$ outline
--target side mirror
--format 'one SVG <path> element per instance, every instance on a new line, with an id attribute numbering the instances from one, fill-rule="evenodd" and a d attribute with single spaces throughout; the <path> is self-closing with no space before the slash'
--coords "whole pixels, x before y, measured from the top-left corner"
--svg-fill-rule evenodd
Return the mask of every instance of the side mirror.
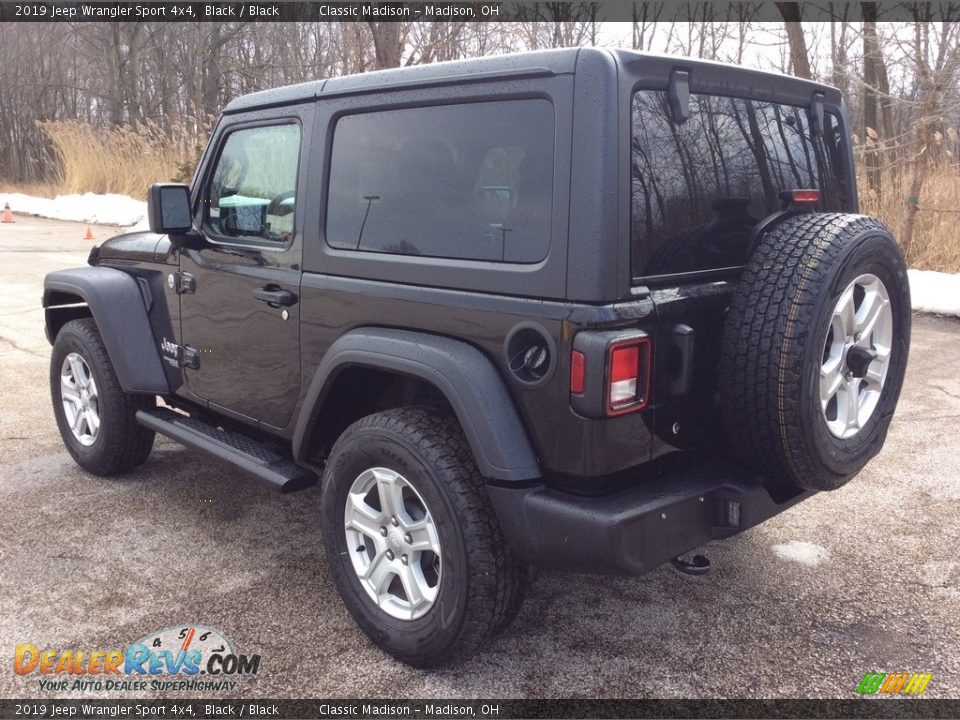
<path id="1" fill-rule="evenodd" d="M 157 183 L 150 186 L 148 194 L 148 219 L 151 232 L 168 235 L 171 242 L 175 247 L 187 248 L 185 247 L 197 248 L 203 245 L 202 235 L 193 231 L 189 189 L 186 185 L 163 183 Z"/>

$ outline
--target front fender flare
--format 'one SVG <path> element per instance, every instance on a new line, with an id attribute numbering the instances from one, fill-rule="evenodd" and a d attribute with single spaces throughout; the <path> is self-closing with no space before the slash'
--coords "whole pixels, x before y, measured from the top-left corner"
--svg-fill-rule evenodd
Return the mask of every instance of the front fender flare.
<path id="1" fill-rule="evenodd" d="M 121 386 L 125 392 L 165 394 L 170 392 L 141 291 L 134 277 L 120 270 L 104 267 L 84 267 L 52 272 L 46 275 L 44 283 L 43 303 L 48 319 L 53 308 L 62 303 L 57 301 L 64 296 L 75 296 L 81 298 L 89 308 L 108 353 Z M 54 339 L 48 330 L 48 338 L 52 343 Z"/>
<path id="2" fill-rule="evenodd" d="M 363 366 L 392 371 L 422 379 L 441 391 L 455 412 L 483 476 L 494 480 L 521 481 L 540 478 L 541 474 L 536 454 L 505 385 L 491 361 L 472 345 L 445 337 L 410 331 L 384 328 L 361 328 L 347 333 L 333 343 L 321 362 L 308 389 L 295 429 L 293 440 L 294 458 L 305 460 L 309 449 L 306 445 L 318 423 L 322 423 L 323 404 L 338 375 L 349 367 Z"/>

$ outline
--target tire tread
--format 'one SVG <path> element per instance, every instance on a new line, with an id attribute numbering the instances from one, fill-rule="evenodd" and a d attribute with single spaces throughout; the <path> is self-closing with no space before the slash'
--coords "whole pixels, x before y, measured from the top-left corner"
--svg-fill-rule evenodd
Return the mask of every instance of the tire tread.
<path id="1" fill-rule="evenodd" d="M 103 434 L 103 443 L 95 454 L 79 455 L 73 446 L 68 430 L 61 429 L 67 449 L 80 465 L 93 474 L 106 476 L 124 473 L 144 463 L 151 453 L 156 433 L 138 424 L 135 417 L 137 410 L 147 408 L 156 403 L 155 399 L 149 396 L 127 393 L 122 389 L 105 346 L 93 318 L 83 318 L 68 322 L 59 331 L 56 343 L 61 344 L 63 339 L 71 335 L 75 336 L 89 355 L 89 360 L 97 374 L 98 394 L 101 405 L 101 430 Z M 54 360 L 51 365 L 51 385 L 58 383 L 60 370 L 57 349 L 55 345 Z M 63 409 L 56 406 L 59 393 L 52 388 L 58 420 Z M 109 429 L 103 425 L 110 418 Z"/>
<path id="2" fill-rule="evenodd" d="M 833 489 L 849 478 L 826 473 L 807 446 L 802 419 L 802 383 L 806 342 L 822 342 L 814 313 L 853 240 L 873 236 L 885 236 L 896 246 L 886 227 L 878 220 L 861 214 L 803 214 L 785 220 L 763 236 L 741 275 L 729 310 L 721 348 L 719 386 L 724 432 L 743 461 L 753 470 L 800 486 L 815 489 Z"/>
<path id="3" fill-rule="evenodd" d="M 522 597 L 521 567 L 506 544 L 469 445 L 456 419 L 447 413 L 427 407 L 411 406 L 383 411 L 360 419 L 343 432 L 341 439 L 358 430 L 375 430 L 396 437 L 416 451 L 426 465 L 434 469 L 440 476 L 453 479 L 444 487 L 454 510 L 464 542 L 470 579 L 465 616 L 455 639 L 448 648 L 430 657 L 396 655 L 406 662 L 421 667 L 433 667 L 462 661 L 471 656 L 516 616 Z M 337 454 L 338 441 L 330 455 Z"/>

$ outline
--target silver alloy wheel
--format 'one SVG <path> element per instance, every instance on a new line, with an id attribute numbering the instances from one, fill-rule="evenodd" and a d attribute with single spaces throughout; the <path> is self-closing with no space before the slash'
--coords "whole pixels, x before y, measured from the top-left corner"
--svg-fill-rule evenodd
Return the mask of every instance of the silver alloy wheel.
<path id="1" fill-rule="evenodd" d="M 430 512 L 419 493 L 401 474 L 389 469 L 377 467 L 366 470 L 355 479 L 347 496 L 344 517 L 347 546 L 353 568 L 366 592 L 385 613 L 398 619 L 413 620 L 425 615 L 435 602 L 440 588 L 442 553 L 437 529 Z"/>
<path id="2" fill-rule="evenodd" d="M 846 439 L 855 436 L 868 421 L 876 408 L 888 373 L 893 341 L 893 315 L 888 292 L 882 281 L 870 273 L 856 277 L 842 293 L 836 304 L 824 342 L 820 372 L 819 393 L 821 409 L 828 428 L 835 437 Z"/>
<path id="3" fill-rule="evenodd" d="M 92 446 L 96 440 L 100 425 L 99 402 L 96 384 L 88 365 L 79 353 L 71 352 L 64 359 L 61 370 L 61 399 L 65 417 L 73 435 L 83 446 Z"/>

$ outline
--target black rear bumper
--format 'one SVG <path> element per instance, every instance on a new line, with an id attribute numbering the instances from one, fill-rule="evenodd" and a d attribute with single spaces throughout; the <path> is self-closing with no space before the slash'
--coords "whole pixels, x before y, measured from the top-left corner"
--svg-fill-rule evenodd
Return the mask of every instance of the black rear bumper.
<path id="1" fill-rule="evenodd" d="M 734 465 L 710 464 L 653 479 L 635 487 L 602 497 L 582 497 L 543 486 L 516 488 L 489 486 L 488 491 L 507 541 L 522 560 L 541 567 L 592 573 L 639 575 L 709 541 L 729 537 L 758 524 L 813 494 L 814 492 L 765 484 Z"/>

